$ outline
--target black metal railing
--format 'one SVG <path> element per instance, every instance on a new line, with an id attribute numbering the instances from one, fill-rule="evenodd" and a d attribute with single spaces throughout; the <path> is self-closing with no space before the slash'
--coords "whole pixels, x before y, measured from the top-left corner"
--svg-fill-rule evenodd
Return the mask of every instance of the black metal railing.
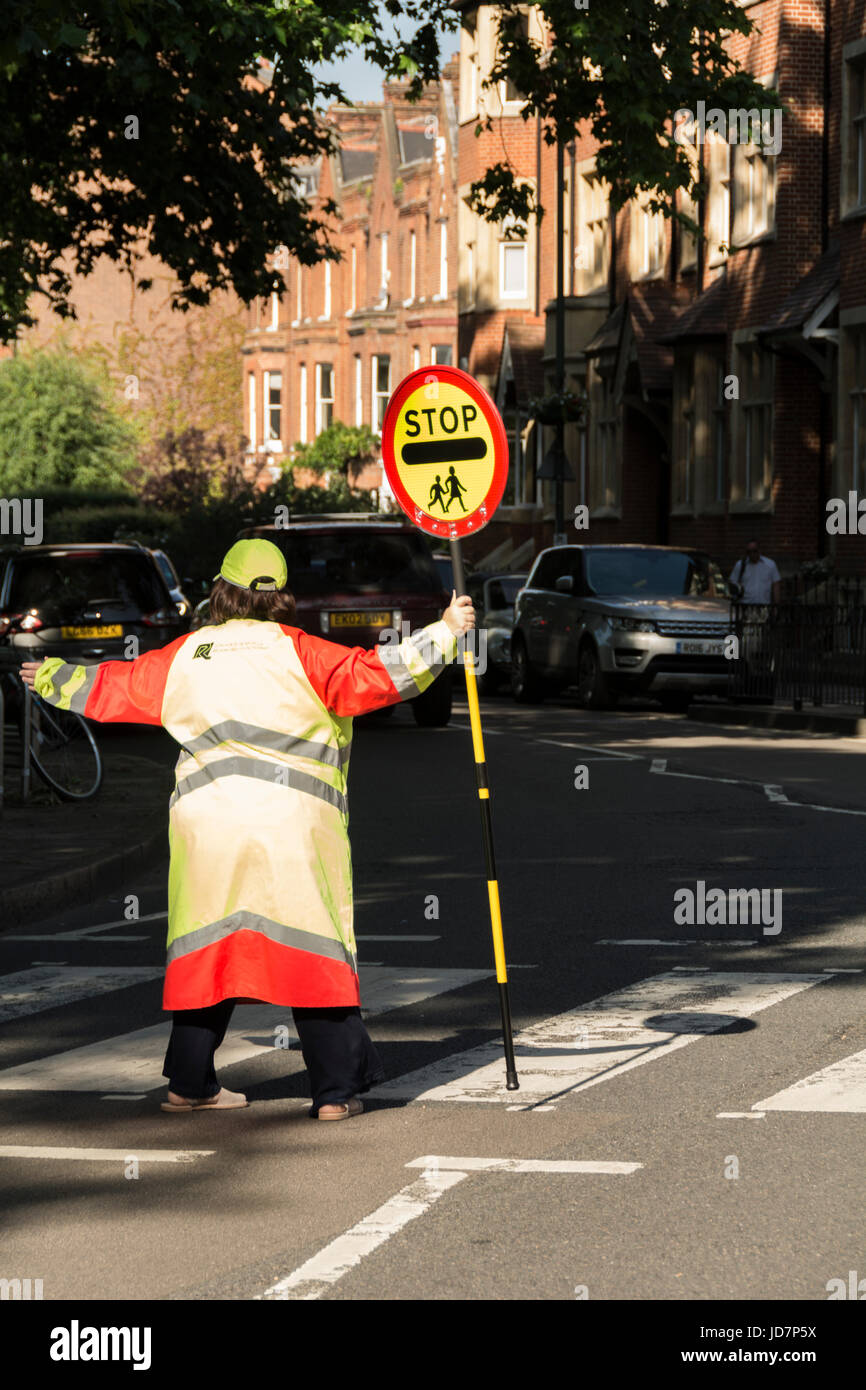
<path id="1" fill-rule="evenodd" d="M 784 582 L 779 602 L 763 606 L 732 602 L 730 632 L 738 637 L 738 656 L 731 661 L 730 698 L 771 702 L 792 707 L 838 705 L 857 707 L 866 715 L 866 578 L 859 576 L 833 576 L 813 577 L 800 575 Z"/>

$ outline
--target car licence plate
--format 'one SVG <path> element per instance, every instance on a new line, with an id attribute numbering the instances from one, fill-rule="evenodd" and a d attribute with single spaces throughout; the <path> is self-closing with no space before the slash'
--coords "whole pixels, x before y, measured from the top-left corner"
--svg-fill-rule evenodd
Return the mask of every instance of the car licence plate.
<path id="1" fill-rule="evenodd" d="M 343 611 L 330 613 L 330 627 L 373 627 L 382 628 L 391 626 L 392 615 L 390 611 Z"/>
<path id="2" fill-rule="evenodd" d="M 94 639 L 123 637 L 123 628 L 121 624 L 109 624 L 107 625 L 95 625 L 89 626 L 85 625 L 63 626 L 61 632 L 61 639 Z"/>
<path id="3" fill-rule="evenodd" d="M 724 643 L 720 640 L 681 640 L 676 643 L 676 654 L 691 655 L 705 655 L 720 656 L 724 654 Z"/>

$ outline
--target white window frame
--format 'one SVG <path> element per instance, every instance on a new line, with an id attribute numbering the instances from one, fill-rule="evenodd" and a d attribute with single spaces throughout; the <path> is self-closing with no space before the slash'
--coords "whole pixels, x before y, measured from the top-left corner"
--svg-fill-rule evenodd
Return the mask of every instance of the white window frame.
<path id="1" fill-rule="evenodd" d="M 296 326 L 301 322 L 302 316 L 302 300 L 303 282 L 302 267 L 299 262 L 296 269 L 296 315 L 292 322 L 292 326 Z"/>
<path id="2" fill-rule="evenodd" d="M 409 292 L 404 304 L 408 305 L 414 302 L 417 292 L 417 234 L 413 227 L 409 232 Z"/>
<path id="3" fill-rule="evenodd" d="M 499 242 L 499 282 L 498 287 L 500 300 L 525 301 L 529 294 L 529 248 L 527 240 L 509 240 L 503 237 Z M 518 249 L 522 251 L 523 267 L 523 287 L 522 291 L 506 290 L 505 285 L 505 271 L 506 249 L 511 250 Z"/>
<path id="4" fill-rule="evenodd" d="M 433 296 L 434 300 L 439 301 L 447 299 L 448 291 L 448 219 L 442 219 L 440 224 L 439 271 L 439 292 Z"/>
<path id="5" fill-rule="evenodd" d="M 329 426 L 324 423 L 325 406 L 330 406 L 331 419 L 328 424 L 332 423 L 334 418 L 335 388 L 334 365 L 329 363 L 316 362 L 315 367 L 314 389 L 315 431 L 316 437 Z M 328 367 L 330 371 L 330 396 L 324 397 L 322 390 L 323 367 Z"/>
<path id="6" fill-rule="evenodd" d="M 380 294 L 383 298 L 386 293 L 390 278 L 389 257 L 389 231 L 384 231 L 379 234 L 380 244 Z"/>
<path id="7" fill-rule="evenodd" d="M 252 370 L 248 375 L 248 398 L 249 452 L 255 452 L 257 445 L 257 432 L 258 428 L 257 415 L 257 388 L 256 373 Z"/>
<path id="8" fill-rule="evenodd" d="M 361 354 L 354 354 L 354 422 L 356 427 L 360 427 L 363 423 L 363 371 Z"/>
<path id="9" fill-rule="evenodd" d="M 357 246 L 353 243 L 350 249 L 350 304 L 347 313 L 349 314 L 354 313 L 357 307 Z"/>
<path id="10" fill-rule="evenodd" d="M 283 419 L 282 382 L 283 374 L 281 370 L 274 371 L 267 370 L 263 371 L 263 407 L 264 413 L 263 426 L 263 450 L 271 452 L 283 452 L 282 440 Z M 272 407 L 270 397 L 272 382 L 274 377 L 279 378 L 280 383 L 281 401 L 277 407 Z M 274 408 L 279 412 L 280 429 L 276 436 L 271 436 L 271 415 Z"/>
<path id="11" fill-rule="evenodd" d="M 279 297 L 276 291 L 272 291 L 270 298 L 270 308 L 271 314 L 268 326 L 268 331 L 276 331 L 279 327 L 279 314 L 280 304 Z"/>
<path id="12" fill-rule="evenodd" d="M 301 363 L 299 370 L 299 442 L 305 445 L 308 441 L 308 419 L 307 404 L 308 389 L 307 368 L 306 363 Z"/>
<path id="13" fill-rule="evenodd" d="M 382 423 L 380 419 L 380 401 L 383 402 L 381 413 L 383 420 L 385 409 L 391 393 L 390 387 L 391 377 L 391 363 L 390 354 L 374 354 L 371 358 L 371 421 L 373 430 L 377 433 L 381 433 Z M 383 393 L 378 390 L 378 373 L 379 363 L 383 360 L 388 360 L 388 390 Z"/>
<path id="14" fill-rule="evenodd" d="M 416 370 L 420 369 L 421 363 L 421 351 L 420 346 L 414 345 L 412 349 L 412 370 Z"/>
<path id="15" fill-rule="evenodd" d="M 332 298 L 332 263 L 325 260 L 324 267 L 323 313 L 319 316 L 321 321 L 326 321 L 331 318 Z"/>

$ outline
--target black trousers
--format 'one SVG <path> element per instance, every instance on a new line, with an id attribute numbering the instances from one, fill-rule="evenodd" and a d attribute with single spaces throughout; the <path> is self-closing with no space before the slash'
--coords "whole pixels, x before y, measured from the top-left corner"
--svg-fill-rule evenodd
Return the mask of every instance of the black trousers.
<path id="1" fill-rule="evenodd" d="M 309 1078 L 313 1103 L 311 1114 L 316 1115 L 320 1105 L 342 1103 L 385 1079 L 382 1063 L 361 1017 L 360 1007 L 293 1008 L 292 1012 Z M 214 1055 L 224 1038 L 236 1001 L 229 999 L 205 1008 L 175 1012 L 163 1070 L 171 1091 L 187 1099 L 205 1099 L 217 1094 L 220 1089 L 214 1066 Z"/>

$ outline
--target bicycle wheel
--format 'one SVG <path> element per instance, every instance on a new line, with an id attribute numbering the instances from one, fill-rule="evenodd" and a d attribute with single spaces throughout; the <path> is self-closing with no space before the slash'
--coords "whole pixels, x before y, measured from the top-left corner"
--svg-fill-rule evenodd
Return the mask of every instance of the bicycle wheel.
<path id="1" fill-rule="evenodd" d="M 85 720 L 77 714 L 52 708 L 34 696 L 32 701 L 30 750 L 32 764 L 40 777 L 65 800 L 86 799 L 95 794 L 101 783 L 103 772 L 99 749 Z"/>

